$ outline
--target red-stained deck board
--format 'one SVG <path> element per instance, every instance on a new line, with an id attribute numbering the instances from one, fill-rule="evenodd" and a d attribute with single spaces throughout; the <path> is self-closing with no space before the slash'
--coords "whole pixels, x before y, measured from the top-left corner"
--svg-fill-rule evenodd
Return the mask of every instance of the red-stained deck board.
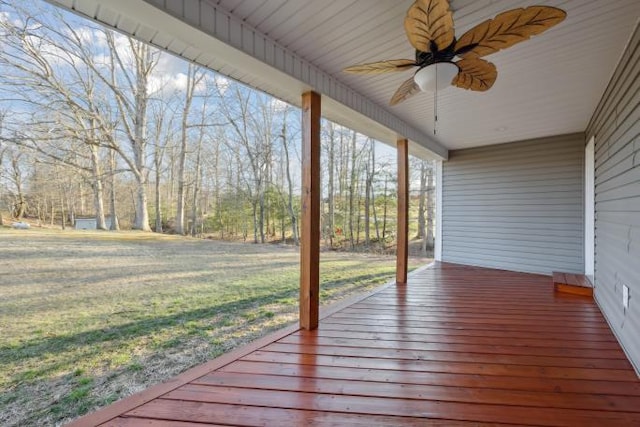
<path id="1" fill-rule="evenodd" d="M 311 365 L 317 364 L 357 368 L 401 370 L 409 372 L 433 372 L 457 374 L 512 376 L 527 378 L 535 377 L 551 379 L 557 378 L 599 380 L 604 381 L 626 381 L 637 382 L 638 378 L 631 369 L 603 369 L 564 367 L 543 367 L 539 366 L 510 364 L 437 361 L 350 356 L 342 356 L 315 354 L 301 354 L 261 351 L 255 351 L 241 360 L 262 361 L 274 363 L 289 363 Z"/>
<path id="2" fill-rule="evenodd" d="M 612 341 L 578 340 L 567 334 L 551 334 L 545 338 L 536 337 L 530 338 L 521 337 L 519 333 L 507 334 L 498 330 L 495 334 L 487 334 L 487 330 L 482 336 L 470 332 L 449 330 L 444 334 L 434 333 L 430 334 L 395 332 L 371 332 L 366 329 L 360 330 L 354 327 L 348 328 L 330 328 L 329 325 L 324 325 L 317 332 L 317 337 L 356 338 L 374 340 L 388 340 L 406 342 L 454 344 L 482 345 L 495 346 L 504 345 L 528 349 L 537 348 L 559 348 L 565 350 L 581 349 L 612 350 L 619 354 L 623 354 L 617 343 Z M 512 338 L 519 338 L 515 342 Z"/>
<path id="3" fill-rule="evenodd" d="M 451 373 L 404 371 L 388 369 L 360 368 L 324 365 L 319 364 L 311 365 L 305 365 L 290 363 L 274 363 L 243 360 L 239 360 L 218 370 L 217 372 L 233 372 L 259 375 L 264 374 L 306 378 L 316 378 L 339 379 L 357 381 L 367 381 L 381 383 L 395 383 L 403 385 L 437 385 L 453 387 L 461 387 L 465 390 L 478 388 L 557 393 L 605 394 L 640 397 L 640 383 L 636 381 L 604 381 L 580 379 L 529 377 L 525 381 L 520 377 L 502 375 L 466 374 L 455 374 Z"/>
<path id="4" fill-rule="evenodd" d="M 454 343 L 429 342 L 410 340 L 382 339 L 382 337 L 372 338 L 360 338 L 357 334 L 344 332 L 338 336 L 325 336 L 296 334 L 283 338 L 280 343 L 298 344 L 306 346 L 310 344 L 326 346 L 343 346 L 359 348 L 410 350 L 426 351 L 440 353 L 469 353 L 474 361 L 478 361 L 472 354 L 487 355 L 491 354 L 502 355 L 519 355 L 559 357 L 565 357 L 575 359 L 589 358 L 602 359 L 619 359 L 624 361 L 626 366 L 626 357 L 622 349 L 587 349 L 583 348 L 577 349 L 558 346 L 554 347 L 516 346 L 511 344 L 510 340 L 503 340 L 492 345 L 462 342 Z M 452 360 L 449 355 L 445 355 L 446 360 Z"/>
<path id="5" fill-rule="evenodd" d="M 374 415 L 467 421 L 514 423 L 530 422 L 537 425 L 598 426 L 626 423 L 620 425 L 637 425 L 640 421 L 640 413 L 616 411 L 587 411 L 580 409 L 565 409 L 516 406 L 509 403 L 503 405 L 471 404 L 438 400 L 423 400 L 402 398 L 386 398 L 352 395 L 341 395 L 317 393 L 303 393 L 296 391 L 263 390 L 255 388 L 245 389 L 188 384 L 164 396 L 167 400 L 219 403 L 268 407 L 273 405 L 283 408 L 339 413 L 368 414 Z"/>
<path id="6" fill-rule="evenodd" d="M 471 426 L 494 425 L 622 426 L 640 425 L 640 381 L 593 301 L 576 295 L 556 293 L 549 277 L 448 264 L 437 264 L 409 277 L 406 286 L 389 285 L 370 295 L 342 305 L 323 317 L 318 330 L 304 331 L 293 328 L 206 365 L 172 382 L 80 420 L 77 425 L 184 427 L 210 425 L 344 426 L 413 425 Z"/>
<path id="7" fill-rule="evenodd" d="M 158 399 L 140 408 L 133 410 L 131 414 L 152 419 L 162 417 L 174 419 L 196 419 L 202 425 L 211 425 L 215 423 L 229 423 L 223 425 L 244 426 L 275 426 L 279 427 L 298 426 L 344 427 L 349 426 L 367 427 L 386 426 L 423 426 L 425 421 L 423 417 L 400 417 L 379 415 L 291 409 L 276 407 L 275 397 L 270 400 L 269 406 L 251 406 L 240 404 L 209 403 L 198 401 L 186 401 L 167 399 Z M 452 427 L 482 427 L 489 424 L 447 420 L 435 420 L 429 426 Z M 491 422 L 491 426 L 497 425 Z"/>
<path id="8" fill-rule="evenodd" d="M 447 352 L 423 350 L 375 348 L 360 346 L 361 347 L 323 344 L 319 342 L 316 350 L 308 344 L 297 344 L 275 343 L 265 347 L 266 351 L 284 353 L 373 358 L 381 358 L 393 360 L 408 361 L 420 360 L 421 361 L 464 364 L 462 363 L 489 365 L 512 366 L 560 367 L 590 369 L 595 368 L 605 370 L 618 370 L 631 369 L 631 365 L 627 360 L 619 359 L 534 356 L 506 354 L 455 352 Z"/>
<path id="9" fill-rule="evenodd" d="M 312 393 L 378 397 L 412 400 L 434 400 L 503 405 L 503 404 L 529 406 L 582 409 L 589 410 L 617 410 L 629 412 L 640 412 L 640 397 L 601 394 L 595 395 L 578 393 L 536 392 L 478 387 L 461 387 L 436 385 L 395 383 L 391 382 L 383 383 L 365 380 L 356 381 L 347 379 L 305 378 L 277 375 L 271 373 L 253 374 L 238 372 L 215 372 L 193 382 L 193 384 L 208 386 L 223 386 L 250 389 L 293 391 Z"/>

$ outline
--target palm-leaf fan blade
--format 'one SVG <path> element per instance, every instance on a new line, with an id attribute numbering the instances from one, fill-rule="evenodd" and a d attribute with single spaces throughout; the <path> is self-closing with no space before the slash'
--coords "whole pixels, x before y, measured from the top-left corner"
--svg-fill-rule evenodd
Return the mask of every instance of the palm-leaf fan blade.
<path id="1" fill-rule="evenodd" d="M 433 52 L 432 43 L 440 51 L 451 45 L 454 39 L 454 30 L 453 19 L 448 0 L 417 0 L 409 9 L 404 22 L 406 34 L 412 46 L 417 50 L 423 52 Z"/>
<path id="2" fill-rule="evenodd" d="M 390 72 L 404 71 L 416 65 L 415 61 L 408 59 L 398 59 L 394 60 L 387 60 L 356 65 L 345 68 L 343 71 L 355 74 L 380 74 Z"/>
<path id="3" fill-rule="evenodd" d="M 557 8 L 545 6 L 532 6 L 527 8 L 510 10 L 497 15 L 494 19 L 487 20 L 468 31 L 459 38 L 455 46 L 456 54 L 464 58 L 482 57 L 507 48 L 541 33 L 554 26 L 564 20 L 567 13 Z"/>
<path id="4" fill-rule="evenodd" d="M 497 77 L 497 70 L 494 64 L 479 58 L 464 58 L 456 63 L 460 70 L 452 82 L 452 85 L 465 89 L 482 92 L 486 91 L 492 87 Z"/>
<path id="5" fill-rule="evenodd" d="M 402 83 L 390 100 L 390 105 L 393 106 L 398 104 L 404 101 L 413 95 L 419 92 L 421 90 L 415 82 L 413 76 L 411 78 Z"/>

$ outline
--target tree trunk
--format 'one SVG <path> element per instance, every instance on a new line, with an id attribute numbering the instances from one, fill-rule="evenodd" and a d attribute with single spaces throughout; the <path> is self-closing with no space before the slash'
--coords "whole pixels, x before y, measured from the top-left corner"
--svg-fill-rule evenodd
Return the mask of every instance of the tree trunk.
<path id="1" fill-rule="evenodd" d="M 254 232 L 254 243 L 257 244 L 258 242 L 258 217 L 257 219 L 258 213 L 258 202 L 254 200 L 252 202 L 253 230 Z M 246 231 L 245 234 L 246 236 Z"/>
<path id="2" fill-rule="evenodd" d="M 425 217 L 427 185 L 427 168 L 426 161 L 422 160 L 420 163 L 420 186 L 419 195 L 418 218 L 418 228 L 416 238 L 419 239 L 423 239 L 423 252 L 425 251 L 424 247 L 425 243 L 424 240 L 426 235 L 425 230 Z"/>
<path id="3" fill-rule="evenodd" d="M 376 235 L 376 239 L 379 245 L 380 241 L 381 243 L 380 237 L 380 233 L 379 224 L 376 206 L 375 187 L 374 185 L 375 181 L 375 173 L 373 173 L 371 179 L 371 203 L 373 211 L 374 224 Z M 375 141 L 372 145 L 372 156 L 371 167 L 375 172 Z"/>
<path id="4" fill-rule="evenodd" d="M 161 188 L 160 184 L 161 174 L 161 162 L 159 150 L 156 145 L 156 149 L 154 153 L 155 184 L 155 232 L 159 233 L 163 232 L 162 220 L 161 197 Z"/>
<path id="5" fill-rule="evenodd" d="M 431 167 L 428 172 L 427 178 L 427 198 L 426 203 L 427 217 L 426 244 L 431 250 L 434 246 L 434 239 L 433 220 L 435 208 L 434 198 L 435 194 L 434 179 L 434 171 Z"/>
<path id="6" fill-rule="evenodd" d="M 91 170 L 93 182 L 94 202 L 96 221 L 96 229 L 101 230 L 106 230 L 106 226 L 104 208 L 104 202 L 103 200 L 104 196 L 102 172 L 100 168 L 100 162 L 98 152 L 98 146 L 94 144 L 89 144 L 88 146 L 90 151 L 91 163 Z M 71 208 L 69 212 L 72 212 Z"/>
<path id="7" fill-rule="evenodd" d="M 373 157 L 372 153 L 374 141 L 369 139 L 370 144 L 371 144 L 370 148 L 368 161 L 365 170 L 365 200 L 364 204 L 365 214 L 364 224 L 365 230 L 365 245 L 368 247 L 370 244 L 370 222 L 371 200 L 370 196 L 373 178 L 374 170 L 374 166 L 371 160 Z"/>
<path id="8" fill-rule="evenodd" d="M 331 122 L 329 125 L 329 141 L 328 176 L 328 217 L 329 239 L 330 247 L 333 248 L 335 233 L 335 185 L 334 181 L 335 177 L 335 137 L 334 126 Z"/>
<path id="9" fill-rule="evenodd" d="M 340 229 L 342 241 L 346 240 L 348 227 L 348 207 L 346 193 L 347 181 L 348 149 L 349 144 L 345 144 L 344 130 L 340 128 L 339 137 L 339 154 L 337 157 L 338 161 L 337 164 L 338 168 L 337 172 L 338 176 L 338 190 L 339 210 L 341 214 L 342 220 Z"/>
<path id="10" fill-rule="evenodd" d="M 109 152 L 110 182 L 110 215 L 111 219 L 110 230 L 112 231 L 116 231 L 120 230 L 119 222 L 117 214 L 116 189 L 115 171 L 116 169 L 116 152 L 112 150 Z"/>
<path id="11" fill-rule="evenodd" d="M 147 130 L 147 110 L 149 98 L 147 93 L 148 87 L 148 78 L 153 66 L 153 61 L 150 46 L 146 45 L 141 42 L 132 42 L 132 46 L 137 47 L 135 51 L 136 73 L 135 113 L 133 141 L 132 141 L 136 171 L 135 172 L 137 186 L 136 199 L 136 216 L 133 228 L 144 231 L 151 231 L 149 221 L 147 189 L 148 175 L 148 169 L 146 164 Z"/>
<path id="12" fill-rule="evenodd" d="M 192 98 L 189 81 L 191 78 L 191 72 L 193 65 L 190 64 L 188 74 L 187 93 L 183 110 L 181 129 L 181 141 L 178 164 L 178 174 L 177 181 L 178 185 L 177 190 L 177 202 L 175 224 L 175 231 L 177 234 L 184 235 L 186 231 L 185 224 L 185 198 L 186 174 L 185 169 L 186 165 L 187 145 L 187 140 L 188 116 Z"/>
<path id="13" fill-rule="evenodd" d="M 16 219 L 21 220 L 26 212 L 26 199 L 23 191 L 22 180 L 22 174 L 19 162 L 20 155 L 16 155 L 11 158 L 12 171 L 13 179 L 16 189 L 17 193 L 17 201 L 14 206 L 13 215 Z"/>
<path id="14" fill-rule="evenodd" d="M 62 230 L 65 230 L 66 228 L 66 219 L 64 203 L 64 196 L 62 192 L 61 191 L 60 197 L 60 201 L 61 219 L 61 224 Z"/>
<path id="15" fill-rule="evenodd" d="M 350 167 L 349 194 L 349 209 L 348 220 L 350 244 L 352 249 L 355 247 L 354 218 L 354 205 L 355 201 L 356 173 L 355 169 L 356 165 L 356 132 L 352 131 L 350 159 L 351 162 Z"/>
<path id="16" fill-rule="evenodd" d="M 387 222 L 388 200 L 388 196 L 387 192 L 388 186 L 388 178 L 389 177 L 385 176 L 384 187 L 384 191 L 383 218 L 382 233 L 383 247 L 386 240 L 386 231 Z"/>
<path id="17" fill-rule="evenodd" d="M 148 198 L 146 189 L 147 181 L 144 177 L 137 180 L 136 202 L 135 211 L 135 219 L 133 228 L 138 230 L 147 231 L 151 231 L 149 224 L 148 202 Z M 144 172 L 146 175 L 146 168 L 143 168 Z"/>
<path id="18" fill-rule="evenodd" d="M 265 228 L 264 230 L 265 222 L 265 192 L 260 190 L 259 203 L 259 211 L 258 224 L 260 235 L 260 242 L 264 244 L 266 240 L 265 237 Z"/>
<path id="19" fill-rule="evenodd" d="M 167 188 L 165 202 L 166 208 L 165 213 L 169 212 L 173 212 L 174 203 L 175 197 L 174 198 L 175 193 L 176 159 L 175 150 L 175 146 L 171 145 L 170 146 L 169 164 L 168 168 L 169 174 L 167 185 Z"/>
<path id="20" fill-rule="evenodd" d="M 291 222 L 292 233 L 292 237 L 296 246 L 299 246 L 299 240 L 297 224 L 297 217 L 293 205 L 293 186 L 290 168 L 290 162 L 287 137 L 286 134 L 286 115 L 283 121 L 282 133 L 283 145 L 285 157 L 285 167 L 288 190 L 287 208 Z M 284 237 L 284 230 L 283 235 Z"/>
<path id="21" fill-rule="evenodd" d="M 361 216 L 362 218 L 361 211 L 361 207 L 362 203 L 360 191 L 360 183 L 358 179 L 357 184 L 357 189 L 356 196 L 357 194 L 356 213 L 356 246 L 360 245 L 361 223 Z"/>
<path id="22" fill-rule="evenodd" d="M 187 82 L 183 109 L 182 113 L 181 130 L 181 141 L 178 168 L 178 190 L 177 199 L 176 222 L 175 232 L 179 234 L 186 234 L 185 221 L 185 198 L 186 174 L 185 169 L 186 163 L 188 132 L 188 120 L 196 86 L 203 77 L 197 77 L 198 67 L 190 63 L 188 67 Z"/>
<path id="23" fill-rule="evenodd" d="M 201 153 L 203 137 L 203 134 L 201 133 L 198 143 L 197 151 L 196 156 L 196 162 L 194 174 L 195 179 L 193 192 L 191 218 L 191 222 L 190 233 L 192 237 L 196 237 L 197 233 L 197 220 L 198 200 L 201 182 L 202 179 L 201 174 Z"/>
<path id="24" fill-rule="evenodd" d="M 181 235 L 185 234 L 185 229 L 184 225 L 185 217 L 185 174 L 186 152 L 186 130 L 184 125 L 182 131 L 183 134 L 180 153 L 179 155 L 178 172 L 177 202 L 175 224 L 175 232 Z"/>

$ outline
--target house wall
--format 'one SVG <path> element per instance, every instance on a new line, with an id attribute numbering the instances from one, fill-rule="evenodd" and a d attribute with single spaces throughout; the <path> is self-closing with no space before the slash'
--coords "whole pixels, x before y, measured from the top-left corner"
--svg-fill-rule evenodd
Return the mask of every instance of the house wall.
<path id="1" fill-rule="evenodd" d="M 582 273 L 584 269 L 583 232 L 584 133 L 567 135 L 462 150 L 450 151 L 449 161 L 443 163 L 442 210 L 442 260 L 452 262 L 517 271 L 547 274 L 557 271 Z"/>
<path id="2" fill-rule="evenodd" d="M 587 140 L 594 136 L 595 142 L 595 298 L 633 363 L 640 372 L 640 31 L 637 27 L 587 128 Z M 628 286 L 630 292 L 629 309 L 623 309 L 623 285 Z"/>

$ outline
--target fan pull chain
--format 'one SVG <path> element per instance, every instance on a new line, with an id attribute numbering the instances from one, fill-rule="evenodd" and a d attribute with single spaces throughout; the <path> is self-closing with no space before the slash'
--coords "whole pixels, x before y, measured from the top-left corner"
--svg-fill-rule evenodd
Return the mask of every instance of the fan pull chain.
<path id="1" fill-rule="evenodd" d="M 433 133 L 434 131 L 434 136 L 437 135 L 438 114 L 437 109 L 438 87 L 438 67 L 436 63 L 435 68 L 435 84 L 434 105 L 434 126 Z"/>

